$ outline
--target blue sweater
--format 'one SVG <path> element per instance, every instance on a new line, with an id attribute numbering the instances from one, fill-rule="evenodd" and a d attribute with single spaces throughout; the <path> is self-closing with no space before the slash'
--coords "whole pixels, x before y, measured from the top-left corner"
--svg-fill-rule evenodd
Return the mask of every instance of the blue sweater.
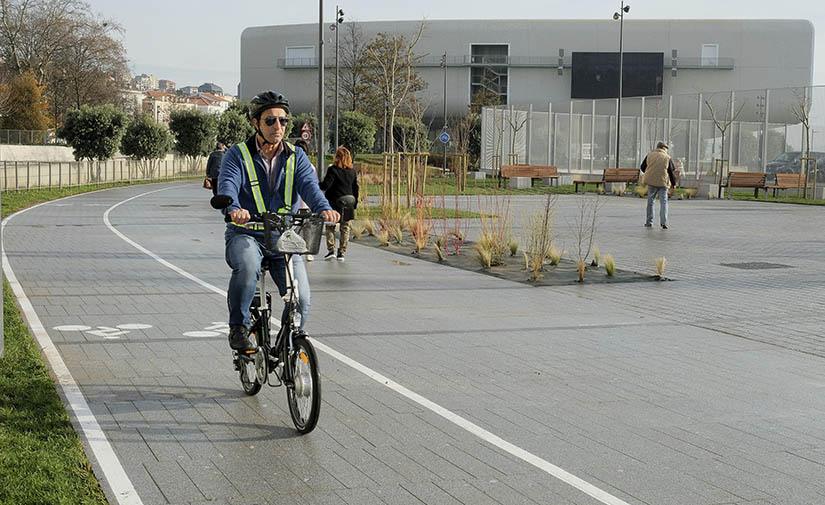
<path id="1" fill-rule="evenodd" d="M 273 173 L 276 178 L 274 191 L 270 190 L 270 184 L 263 161 L 257 150 L 255 135 L 245 141 L 254 163 L 262 196 L 268 211 L 274 212 L 284 206 L 285 166 L 288 157 L 294 152 L 296 157 L 292 205 L 293 213 L 299 206 L 298 197 L 305 201 L 313 212 L 318 213 L 324 210 L 331 210 L 331 206 L 320 189 L 316 173 L 302 149 L 293 150 L 284 142 L 282 151 L 276 158 Z M 226 152 L 222 162 L 218 180 L 218 194 L 230 196 L 234 199 L 234 203 L 227 208 L 227 212 L 242 208 L 248 210 L 251 214 L 258 213 L 240 147 L 236 144 Z M 262 233 L 244 229 L 228 223 L 228 228 L 256 235 Z"/>

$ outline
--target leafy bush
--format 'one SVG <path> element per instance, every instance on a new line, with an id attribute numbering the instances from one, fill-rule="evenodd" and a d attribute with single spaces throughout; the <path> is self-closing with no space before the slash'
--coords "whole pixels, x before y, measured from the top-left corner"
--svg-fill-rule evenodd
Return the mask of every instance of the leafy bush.
<path id="1" fill-rule="evenodd" d="M 110 104 L 93 107 L 83 105 L 77 109 L 68 112 L 63 126 L 58 133 L 73 149 L 73 153 L 76 160 L 88 159 L 105 160 L 111 158 L 119 148 L 127 122 L 126 113 Z"/>
<path id="2" fill-rule="evenodd" d="M 194 109 L 173 110 L 170 120 L 169 127 L 176 139 L 176 148 L 178 152 L 188 157 L 191 171 L 196 169 L 199 157 L 210 153 L 216 138 L 216 122 L 213 116 Z"/>
<path id="3" fill-rule="evenodd" d="M 223 112 L 219 117 L 217 123 L 217 140 L 229 147 L 245 140 L 252 135 L 255 131 L 249 119 L 247 114 L 242 114 L 239 110 L 230 108 Z"/>
<path id="4" fill-rule="evenodd" d="M 147 114 L 142 114 L 129 124 L 121 141 L 121 153 L 139 161 L 145 177 L 152 177 L 158 160 L 166 156 L 173 144 L 172 136 L 166 127 L 153 121 Z"/>
<path id="5" fill-rule="evenodd" d="M 377 128 L 373 119 L 366 115 L 356 111 L 346 111 L 339 114 L 340 121 L 339 130 L 339 144 L 349 149 L 354 159 L 356 154 L 371 151 L 374 145 Z M 335 132 L 331 132 L 333 136 Z"/>

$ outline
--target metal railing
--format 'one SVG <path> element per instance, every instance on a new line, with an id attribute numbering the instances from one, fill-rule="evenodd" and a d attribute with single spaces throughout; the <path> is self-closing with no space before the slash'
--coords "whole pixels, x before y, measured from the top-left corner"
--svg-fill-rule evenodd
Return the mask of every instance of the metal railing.
<path id="1" fill-rule="evenodd" d="M 12 161 L 3 161 L 0 165 L 0 190 L 7 191 L 34 189 L 46 189 L 117 182 L 154 181 L 188 178 L 205 175 L 205 166 L 203 157 L 193 166 L 186 158 L 175 158 L 170 160 L 161 160 L 151 169 L 144 163 L 130 159 L 122 159 L 102 161 L 58 162 Z"/>

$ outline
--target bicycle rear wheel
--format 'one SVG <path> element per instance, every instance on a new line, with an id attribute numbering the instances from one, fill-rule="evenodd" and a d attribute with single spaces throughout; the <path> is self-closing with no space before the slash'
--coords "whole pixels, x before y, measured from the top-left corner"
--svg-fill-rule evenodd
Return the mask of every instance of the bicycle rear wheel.
<path id="1" fill-rule="evenodd" d="M 287 387 L 287 396 L 290 413 L 296 429 L 303 434 L 311 432 L 315 427 L 319 418 L 321 402 L 321 389 L 319 367 L 314 347 L 305 337 L 298 337 L 293 340 L 294 351 L 289 358 L 288 365 L 291 369 L 295 387 Z"/>

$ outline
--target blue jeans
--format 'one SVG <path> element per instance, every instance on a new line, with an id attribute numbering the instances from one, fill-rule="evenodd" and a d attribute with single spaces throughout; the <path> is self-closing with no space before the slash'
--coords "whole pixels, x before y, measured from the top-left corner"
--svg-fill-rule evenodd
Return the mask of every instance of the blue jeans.
<path id="1" fill-rule="evenodd" d="M 660 213 L 660 225 L 667 225 L 668 217 L 668 187 L 648 186 L 648 191 L 646 217 L 645 225 L 652 225 L 654 216 L 654 202 L 658 194 L 661 202 Z"/>
<path id="2" fill-rule="evenodd" d="M 227 295 L 227 300 L 229 311 L 229 326 L 245 325 L 248 329 L 250 322 L 250 306 L 255 294 L 258 280 L 261 274 L 261 262 L 265 253 L 270 259 L 270 275 L 277 286 L 281 297 L 286 293 L 286 277 L 284 256 L 280 254 L 270 254 L 266 252 L 263 242 L 263 237 L 259 238 L 226 228 L 225 237 L 226 249 L 225 254 L 226 262 L 232 269 Z"/>
<path id="3" fill-rule="evenodd" d="M 296 283 L 298 295 L 298 310 L 300 314 L 300 322 L 297 327 L 302 330 L 307 322 L 310 310 L 311 298 L 310 286 L 303 256 L 299 255 L 293 255 L 292 258 L 293 273 Z"/>

